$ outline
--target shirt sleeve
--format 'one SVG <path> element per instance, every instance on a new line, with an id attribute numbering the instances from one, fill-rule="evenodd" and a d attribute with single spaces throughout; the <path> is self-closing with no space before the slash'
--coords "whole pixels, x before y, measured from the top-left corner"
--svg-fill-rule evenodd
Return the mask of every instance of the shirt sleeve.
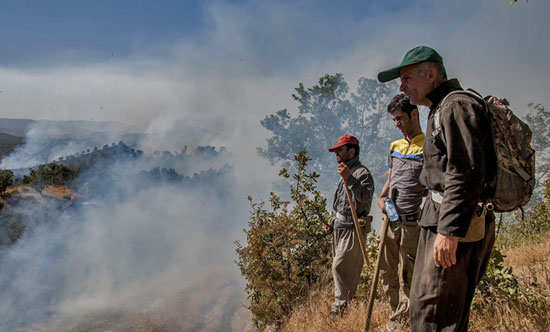
<path id="1" fill-rule="evenodd" d="M 388 168 L 392 168 L 393 167 L 392 154 L 392 153 L 391 148 L 387 156 L 386 164 L 385 164 Z"/>
<path id="2" fill-rule="evenodd" d="M 374 191 L 374 182 L 371 174 L 367 168 L 363 167 L 360 167 L 352 173 L 348 180 L 348 186 L 352 194 L 356 208 L 358 212 L 366 211 L 368 213 L 370 209 L 371 204 Z"/>

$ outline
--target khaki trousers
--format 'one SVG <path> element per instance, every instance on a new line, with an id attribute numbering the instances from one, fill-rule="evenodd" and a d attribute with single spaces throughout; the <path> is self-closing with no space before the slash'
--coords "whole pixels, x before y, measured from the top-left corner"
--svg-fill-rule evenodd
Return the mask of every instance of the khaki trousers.
<path id="1" fill-rule="evenodd" d="M 380 261 L 380 274 L 384 292 L 390 304 L 391 310 L 390 320 L 397 321 L 408 324 L 409 310 L 409 296 L 412 280 L 417 247 L 420 231 L 420 227 L 417 222 L 405 222 L 398 225 L 390 222 L 385 239 L 384 253 Z"/>
<path id="2" fill-rule="evenodd" d="M 331 306 L 331 311 L 335 312 L 339 312 L 347 306 L 349 302 L 355 295 L 363 266 L 364 261 L 359 243 L 357 240 L 355 229 L 339 229 L 335 228 L 333 231 L 333 257 L 332 272 L 334 283 L 334 301 Z M 362 242 L 366 242 L 366 232 L 364 228 L 362 230 Z"/>

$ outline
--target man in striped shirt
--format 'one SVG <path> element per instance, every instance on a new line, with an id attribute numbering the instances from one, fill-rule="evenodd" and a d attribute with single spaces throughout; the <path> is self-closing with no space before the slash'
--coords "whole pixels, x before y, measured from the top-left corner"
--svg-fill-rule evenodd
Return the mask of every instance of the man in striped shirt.
<path id="1" fill-rule="evenodd" d="M 401 131 L 404 137 L 391 143 L 386 164 L 389 170 L 387 180 L 383 187 L 378 201 L 378 205 L 382 212 L 386 213 L 384 203 L 389 195 L 391 188 L 396 188 L 394 200 L 399 217 L 398 221 L 390 222 L 386 235 L 384 254 L 381 258 L 380 269 L 383 288 L 392 310 L 389 321 L 385 328 L 389 331 L 401 331 L 408 324 L 409 296 L 416 253 L 420 230 L 418 223 L 420 207 L 425 189 L 420 183 L 419 178 L 423 163 L 423 149 L 425 137 L 420 127 L 418 110 L 416 106 L 411 104 L 408 97 L 403 94 L 394 96 L 387 109 L 393 119 L 396 127 Z"/>

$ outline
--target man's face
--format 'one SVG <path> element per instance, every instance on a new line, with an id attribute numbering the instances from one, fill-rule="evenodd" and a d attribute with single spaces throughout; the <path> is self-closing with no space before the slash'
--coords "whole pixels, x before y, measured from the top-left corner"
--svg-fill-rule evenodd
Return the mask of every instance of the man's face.
<path id="1" fill-rule="evenodd" d="M 423 72 L 421 70 L 421 64 L 414 64 L 401 68 L 400 73 L 401 84 L 399 89 L 409 97 L 411 104 L 418 105 L 430 106 L 431 102 L 425 97 L 433 88 L 430 79 L 432 75 L 429 75 L 427 70 Z"/>
<path id="2" fill-rule="evenodd" d="M 404 112 L 400 109 L 397 109 L 391 113 L 393 119 L 396 127 L 402 132 L 403 136 L 410 137 L 414 134 L 415 126 L 415 121 L 417 121 L 416 115 L 418 111 L 412 111 L 410 116 Z"/>
<path id="3" fill-rule="evenodd" d="M 351 152 L 345 145 L 336 149 L 334 152 L 336 156 L 336 160 L 338 163 L 343 162 L 345 162 L 352 158 L 353 158 L 353 152 Z"/>

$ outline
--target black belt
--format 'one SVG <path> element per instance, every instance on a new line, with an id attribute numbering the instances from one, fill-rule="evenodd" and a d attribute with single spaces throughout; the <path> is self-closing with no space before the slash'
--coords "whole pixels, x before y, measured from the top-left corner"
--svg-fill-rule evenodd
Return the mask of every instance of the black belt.
<path id="1" fill-rule="evenodd" d="M 402 222 L 419 222 L 420 212 L 416 212 L 416 213 L 405 215 L 399 215 L 399 220 Z"/>

